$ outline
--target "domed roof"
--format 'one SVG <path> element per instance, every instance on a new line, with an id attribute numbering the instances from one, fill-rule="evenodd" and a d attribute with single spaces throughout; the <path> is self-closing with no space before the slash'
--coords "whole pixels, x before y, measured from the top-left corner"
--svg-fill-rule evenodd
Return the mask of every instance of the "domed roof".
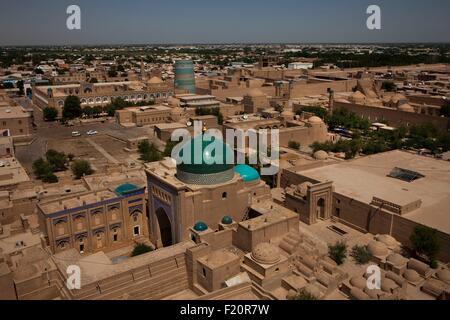
<path id="1" fill-rule="evenodd" d="M 129 183 L 124 183 L 119 186 L 114 190 L 116 194 L 120 195 L 124 195 L 134 191 L 138 189 L 139 189 L 139 187 L 133 184 Z"/>
<path id="2" fill-rule="evenodd" d="M 153 77 L 150 79 L 149 79 L 147 83 L 152 84 L 160 84 L 165 82 L 160 78 L 155 76 Z"/>
<path id="3" fill-rule="evenodd" d="M 187 163 L 182 163 L 177 166 L 177 169 L 187 173 L 198 174 L 209 174 L 222 172 L 233 169 L 233 151 L 229 145 L 209 134 L 205 133 L 206 134 L 197 135 L 195 138 L 191 139 L 183 145 L 179 155 L 182 160 L 186 160 Z M 190 149 L 190 154 L 187 159 L 184 159 L 183 153 L 185 149 Z"/>
<path id="4" fill-rule="evenodd" d="M 313 116 L 309 118 L 308 121 L 309 123 L 314 124 L 319 124 L 323 123 L 323 120 L 320 118 L 316 116 Z"/>
<path id="5" fill-rule="evenodd" d="M 378 241 L 373 241 L 369 243 L 367 247 L 369 252 L 373 255 L 376 256 L 383 256 L 388 254 L 388 250 L 385 244 L 382 243 Z"/>
<path id="6" fill-rule="evenodd" d="M 405 259 L 399 254 L 397 253 L 393 253 L 389 255 L 386 260 L 396 266 L 403 264 Z"/>
<path id="7" fill-rule="evenodd" d="M 207 230 L 208 228 L 208 227 L 205 222 L 200 221 L 196 223 L 193 228 L 194 228 L 195 231 L 202 232 Z"/>
<path id="8" fill-rule="evenodd" d="M 247 96 L 252 97 L 260 97 L 266 95 L 258 88 L 254 88 L 250 90 L 247 94 Z"/>
<path id="9" fill-rule="evenodd" d="M 362 290 L 366 287 L 367 283 L 367 280 L 364 278 L 360 276 L 356 276 L 350 279 L 350 284 L 353 286 Z"/>
<path id="10" fill-rule="evenodd" d="M 378 235 L 375 237 L 377 241 L 381 242 L 387 245 L 388 246 L 393 246 L 397 245 L 397 243 L 396 239 L 391 236 L 386 234 L 381 234 L 383 235 Z"/>
<path id="11" fill-rule="evenodd" d="M 316 151 L 313 155 L 313 157 L 317 160 L 324 160 L 328 159 L 328 153 L 322 150 L 318 150 L 320 151 Z"/>
<path id="12" fill-rule="evenodd" d="M 398 286 L 392 279 L 387 278 L 383 278 L 381 282 L 381 290 L 385 292 L 390 292 Z"/>
<path id="13" fill-rule="evenodd" d="M 398 108 L 398 110 L 406 112 L 415 112 L 415 109 L 410 105 L 406 103 L 401 105 Z"/>
<path id="14" fill-rule="evenodd" d="M 255 181 L 260 179 L 260 176 L 257 170 L 252 167 L 248 165 L 240 164 L 241 165 L 237 165 L 234 169 L 234 171 L 240 175 L 244 181 L 245 182 L 250 182 Z"/>
<path id="15" fill-rule="evenodd" d="M 407 100 L 407 99 L 404 95 L 397 93 L 398 94 L 394 94 L 391 98 L 391 101 L 395 103 L 397 103 L 402 100 Z"/>
<path id="16" fill-rule="evenodd" d="M 359 91 L 355 91 L 357 92 L 352 93 L 349 98 L 353 100 L 365 100 L 366 98 L 366 96 L 362 93 Z"/>
<path id="17" fill-rule="evenodd" d="M 293 111 L 289 110 L 284 110 L 281 114 L 281 116 L 286 117 L 294 117 L 295 115 L 295 113 Z"/>
<path id="18" fill-rule="evenodd" d="M 231 217 L 229 216 L 224 216 L 221 221 L 221 223 L 227 225 L 232 224 L 233 221 Z"/>
<path id="19" fill-rule="evenodd" d="M 450 282 L 450 271 L 446 269 L 440 269 L 436 274 L 437 278 L 441 280 L 442 281 L 446 282 Z"/>
<path id="20" fill-rule="evenodd" d="M 252 258 L 256 261 L 262 264 L 273 264 L 279 261 L 280 260 L 280 256 L 279 249 L 275 246 L 269 243 L 261 243 L 257 245 L 256 245 L 251 254 Z"/>
<path id="21" fill-rule="evenodd" d="M 415 270 L 411 269 L 406 269 L 403 275 L 403 277 L 407 280 L 412 282 L 416 282 L 420 280 L 421 279 L 419 275 Z"/>

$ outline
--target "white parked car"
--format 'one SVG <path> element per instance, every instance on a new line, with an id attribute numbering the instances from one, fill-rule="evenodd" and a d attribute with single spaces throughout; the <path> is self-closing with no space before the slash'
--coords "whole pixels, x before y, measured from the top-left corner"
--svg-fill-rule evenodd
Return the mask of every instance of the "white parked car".
<path id="1" fill-rule="evenodd" d="M 81 136 L 81 133 L 78 131 L 73 131 L 72 133 L 72 137 L 77 137 Z"/>
<path id="2" fill-rule="evenodd" d="M 98 134 L 98 132 L 94 130 L 89 130 L 89 131 L 85 133 L 88 135 L 94 135 Z"/>

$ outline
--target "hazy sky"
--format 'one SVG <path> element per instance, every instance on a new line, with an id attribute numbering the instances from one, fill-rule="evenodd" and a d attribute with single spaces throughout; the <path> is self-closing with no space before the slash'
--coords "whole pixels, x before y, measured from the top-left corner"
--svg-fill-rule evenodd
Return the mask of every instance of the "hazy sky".
<path id="1" fill-rule="evenodd" d="M 0 45 L 96 44 L 201 43 L 274 42 L 450 42 L 450 0 L 270 0 L 114 0 L 0 0 Z M 382 30 L 372 32 L 366 28 L 366 8 L 373 3 L 379 5 L 382 10 Z M 82 30 L 70 31 L 66 28 L 66 9 L 71 3 L 81 6 Z"/>

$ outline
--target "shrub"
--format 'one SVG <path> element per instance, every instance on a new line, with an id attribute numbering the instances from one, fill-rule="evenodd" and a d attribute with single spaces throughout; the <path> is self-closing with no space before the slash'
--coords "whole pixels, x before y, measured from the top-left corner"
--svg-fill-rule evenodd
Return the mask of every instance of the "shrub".
<path id="1" fill-rule="evenodd" d="M 144 254 L 148 252 L 150 252 L 154 250 L 152 247 L 145 244 L 137 244 L 134 248 L 131 254 L 132 257 Z"/>
<path id="2" fill-rule="evenodd" d="M 317 297 L 316 297 L 310 293 L 303 289 L 295 296 L 294 300 L 317 300 Z"/>
<path id="3" fill-rule="evenodd" d="M 299 143 L 295 141 L 289 141 L 288 146 L 290 148 L 295 150 L 299 150 L 300 148 L 300 143 Z"/>
<path id="4" fill-rule="evenodd" d="M 361 246 L 355 245 L 352 249 L 352 250 L 351 254 L 350 254 L 357 263 L 358 264 L 365 264 L 369 262 L 372 257 L 371 253 L 368 251 L 366 246 Z"/>
<path id="5" fill-rule="evenodd" d="M 71 120 L 80 117 L 82 114 L 82 110 L 80 100 L 77 96 L 69 95 L 65 100 L 63 110 L 63 118 Z"/>
<path id="6" fill-rule="evenodd" d="M 49 121 L 55 121 L 58 115 L 58 112 L 56 108 L 52 107 L 47 107 L 43 109 L 43 112 L 44 120 Z"/>
<path id="7" fill-rule="evenodd" d="M 71 167 L 73 173 L 76 179 L 81 179 L 83 176 L 92 174 L 94 172 L 93 171 L 89 162 L 88 161 L 79 159 L 80 160 L 75 160 Z"/>
<path id="8" fill-rule="evenodd" d="M 412 244 L 413 248 L 418 254 L 422 254 L 427 256 L 431 263 L 436 257 L 440 250 L 440 242 L 437 233 L 436 229 L 427 228 L 429 227 L 417 226 L 414 230 L 410 237 L 410 240 Z"/>
<path id="9" fill-rule="evenodd" d="M 162 158 L 161 154 L 154 144 L 150 144 L 149 141 L 146 140 L 139 143 L 138 148 L 140 155 L 140 159 L 145 162 L 152 162 L 161 160 Z"/>
<path id="10" fill-rule="evenodd" d="M 51 166 L 53 172 L 63 171 L 67 169 L 66 165 L 68 161 L 68 157 L 65 153 L 56 151 L 52 149 L 51 149 L 46 152 L 46 158 L 48 162 Z"/>
<path id="11" fill-rule="evenodd" d="M 330 258 L 336 262 L 339 265 L 343 264 L 346 258 L 347 252 L 347 245 L 343 242 L 338 242 L 334 245 L 329 245 L 328 247 L 328 251 Z"/>

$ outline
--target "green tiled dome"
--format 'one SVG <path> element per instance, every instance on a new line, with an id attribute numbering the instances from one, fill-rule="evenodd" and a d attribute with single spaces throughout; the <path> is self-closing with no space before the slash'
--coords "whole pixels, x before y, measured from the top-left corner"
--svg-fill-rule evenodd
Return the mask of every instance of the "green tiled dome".
<path id="1" fill-rule="evenodd" d="M 244 181 L 244 182 L 248 182 L 255 181 L 261 178 L 257 170 L 250 166 L 241 164 L 242 165 L 237 165 L 234 169 L 236 173 L 237 173 L 241 176 Z"/>
<path id="2" fill-rule="evenodd" d="M 182 163 L 178 165 L 178 170 L 189 173 L 196 174 L 210 174 L 223 172 L 233 168 L 232 160 L 233 152 L 229 145 L 220 140 L 216 143 L 215 138 L 207 134 L 201 134 L 185 143 L 190 147 L 191 152 L 190 157 L 190 163 Z M 221 161 L 216 161 L 219 163 L 214 163 L 215 157 L 215 153 L 218 150 L 222 150 Z M 196 157 L 200 152 L 202 156 L 197 163 L 195 163 Z M 181 150 L 180 157 L 183 157 L 183 150 Z M 183 148 L 187 148 L 186 144 Z M 215 144 L 215 150 L 213 149 Z M 211 145 L 211 147 L 207 147 Z"/>
<path id="3" fill-rule="evenodd" d="M 221 220 L 222 224 L 223 224 L 227 225 L 232 224 L 233 221 L 231 217 L 229 216 L 225 216 L 222 218 L 222 222 Z"/>
<path id="4" fill-rule="evenodd" d="M 206 231 L 208 228 L 208 226 L 203 222 L 200 221 L 198 222 L 194 225 L 194 230 L 198 231 L 199 232 Z"/>

